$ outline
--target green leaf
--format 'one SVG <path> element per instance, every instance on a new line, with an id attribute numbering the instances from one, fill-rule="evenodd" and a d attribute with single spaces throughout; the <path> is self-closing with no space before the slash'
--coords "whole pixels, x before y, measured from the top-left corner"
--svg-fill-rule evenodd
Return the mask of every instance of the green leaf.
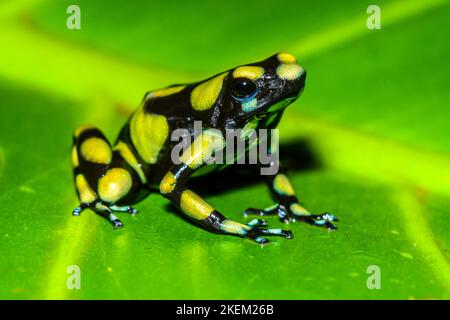
<path id="1" fill-rule="evenodd" d="M 232 1 L 220 7 L 207 0 L 195 6 L 190 4 L 146 1 L 134 6 L 124 4 L 112 6 L 104 1 L 81 1 L 82 30 L 65 29 L 66 5 L 55 2 L 33 3 L 7 2 L 0 4 L 2 49 L 0 56 L 0 181 L 2 258 L 0 262 L 0 299 L 84 298 L 235 299 L 298 299 L 351 298 L 398 299 L 450 298 L 449 232 L 450 160 L 446 116 L 448 100 L 448 42 L 443 30 L 450 8 L 444 1 L 380 1 L 383 30 L 366 30 L 366 4 L 334 2 L 268 2 L 264 7 L 252 2 Z M 338 232 L 329 232 L 302 224 L 284 226 L 275 218 L 268 218 L 269 226 L 290 228 L 294 233 L 294 240 L 274 239 L 270 246 L 260 247 L 245 239 L 211 234 L 182 219 L 165 199 L 155 193 L 138 204 L 139 215 L 120 215 L 126 227 L 114 231 L 106 220 L 88 210 L 79 217 L 70 216 L 77 203 L 69 159 L 72 130 L 82 123 L 93 123 L 105 131 L 111 141 L 146 91 L 171 83 L 197 80 L 231 66 L 254 60 L 281 50 L 294 50 L 309 73 L 305 95 L 288 110 L 280 126 L 284 161 L 292 166 L 291 177 L 303 204 L 315 213 L 330 211 L 340 218 Z M 273 204 L 266 187 L 259 178 L 242 175 L 238 171 L 196 181 L 195 188 L 228 217 L 245 222 L 242 212 L 248 207 L 263 207 Z M 81 267 L 81 290 L 69 290 L 66 285 L 70 265 Z M 367 289 L 368 267 L 375 265 L 381 269 L 381 290 Z"/>
<path id="2" fill-rule="evenodd" d="M 316 55 L 306 62 L 310 71 L 308 75 L 308 86 L 301 106 L 306 113 L 381 137 L 394 140 L 428 150 L 439 151 L 446 154 L 450 153 L 448 117 L 448 110 L 442 106 L 443 101 L 450 101 L 450 92 L 445 88 L 450 79 L 450 64 L 442 63 L 450 53 L 450 48 L 447 43 L 447 34 L 440 32 L 448 27 L 448 17 L 450 13 L 450 5 L 445 6 L 432 8 L 398 24 L 389 25 L 379 31 L 372 32 L 352 42 L 351 46 L 342 46 L 331 51 Z"/>

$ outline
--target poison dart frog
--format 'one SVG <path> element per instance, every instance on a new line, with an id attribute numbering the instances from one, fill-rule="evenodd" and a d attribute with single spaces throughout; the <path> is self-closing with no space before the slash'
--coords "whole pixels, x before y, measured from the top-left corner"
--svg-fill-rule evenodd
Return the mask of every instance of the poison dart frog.
<path id="1" fill-rule="evenodd" d="M 202 172 L 208 172 L 208 159 L 225 146 L 224 135 L 226 130 L 253 128 L 273 129 L 277 126 L 286 107 L 300 96 L 305 86 L 306 72 L 298 63 L 293 55 L 286 53 L 278 53 L 262 61 L 237 67 L 196 83 L 171 86 L 147 93 L 138 109 L 134 112 L 122 128 L 114 145 L 110 144 L 103 133 L 94 126 L 84 125 L 75 130 L 73 139 L 72 160 L 75 184 L 80 204 L 72 213 L 77 217 L 85 208 L 90 208 L 108 219 L 116 229 L 124 225 L 114 213 L 121 212 L 138 213 L 131 205 L 143 199 L 151 192 L 157 191 L 179 208 L 180 212 L 204 228 L 215 233 L 240 236 L 264 244 L 269 242 L 267 236 L 293 237 L 292 231 L 268 227 L 263 219 L 254 219 L 247 223 L 241 223 L 227 218 L 198 194 L 187 188 L 186 183 L 188 179 Z M 274 206 L 264 209 L 248 208 L 245 215 L 276 215 L 284 222 L 300 221 L 329 229 L 336 229 L 336 217 L 328 213 L 313 215 L 299 203 L 285 170 L 273 161 L 269 165 L 280 167 L 275 174 L 267 175 L 268 184 L 276 201 Z M 193 139 L 192 145 L 181 154 L 179 164 L 172 161 L 171 154 L 176 142 L 171 140 L 171 134 L 179 128 L 186 129 Z M 194 121 L 202 121 L 201 133 L 194 136 Z M 196 152 L 191 151 L 194 144 L 201 149 Z"/>

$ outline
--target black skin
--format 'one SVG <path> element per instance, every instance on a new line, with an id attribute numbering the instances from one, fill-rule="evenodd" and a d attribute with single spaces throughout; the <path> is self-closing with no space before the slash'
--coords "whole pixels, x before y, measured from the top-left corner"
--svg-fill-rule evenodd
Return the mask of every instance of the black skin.
<path id="1" fill-rule="evenodd" d="M 298 78 L 288 80 L 277 75 L 277 68 L 281 63 L 277 54 L 263 61 L 245 66 L 263 67 L 264 71 L 263 75 L 252 81 L 244 78 L 233 78 L 233 69 L 225 76 L 219 96 L 211 108 L 203 111 L 197 111 L 192 107 L 190 97 L 192 92 L 198 85 L 215 77 L 215 76 L 200 82 L 186 85 L 180 92 L 167 96 L 144 99 L 142 112 L 161 115 L 166 118 L 169 128 L 169 138 L 173 131 L 180 128 L 187 129 L 191 137 L 195 136 L 194 121 L 202 121 L 204 128 L 219 129 L 225 137 L 226 129 L 242 129 L 250 120 L 258 119 L 257 128 L 272 129 L 278 125 L 285 107 L 299 97 L 305 86 L 306 73 L 304 71 Z M 158 188 L 162 180 L 170 173 L 177 177 L 173 190 L 162 194 L 180 209 L 181 194 L 187 190 L 186 183 L 204 164 L 198 168 L 192 168 L 183 163 L 174 166 L 171 157 L 171 151 L 178 142 L 168 138 L 159 152 L 157 162 L 153 164 L 146 163 L 140 155 L 133 143 L 132 138 L 133 133 L 130 127 L 131 117 L 121 130 L 117 140 L 123 142 L 128 146 L 140 165 L 148 181 L 145 185 L 140 181 L 137 173 L 117 151 L 113 151 L 113 162 L 109 165 L 93 165 L 80 158 L 80 167 L 73 170 L 84 174 L 92 189 L 97 191 L 97 182 L 111 167 L 125 168 L 132 176 L 132 186 L 127 194 L 113 203 L 108 203 L 100 199 L 90 203 L 83 203 L 73 211 L 77 216 L 82 210 L 89 207 L 98 212 L 99 203 L 101 213 L 107 216 L 116 228 L 123 225 L 111 212 L 137 212 L 130 205 L 139 201 Z M 337 220 L 334 216 L 327 213 L 319 215 L 301 215 L 291 210 L 291 204 L 299 204 L 296 195 L 283 195 L 274 188 L 275 175 L 265 177 L 278 205 L 270 209 L 247 209 L 245 214 L 268 215 L 278 215 L 282 222 L 302 221 L 332 230 L 337 228 L 332 222 Z M 264 220 L 252 220 L 242 233 L 231 233 L 225 230 L 223 223 L 230 220 L 215 209 L 208 217 L 202 220 L 193 220 L 198 224 L 213 232 L 239 235 L 263 244 L 269 241 L 261 236 L 272 235 L 292 238 L 292 233 L 286 230 L 268 229 Z M 82 140 L 94 136 L 107 140 L 98 129 L 90 129 L 78 136 L 74 143 L 78 151 Z M 244 112 L 242 98 L 253 92 L 256 92 L 257 105 L 253 111 Z M 282 108 L 272 110 L 271 107 L 283 102 Z M 282 167 L 280 172 L 285 172 Z"/>

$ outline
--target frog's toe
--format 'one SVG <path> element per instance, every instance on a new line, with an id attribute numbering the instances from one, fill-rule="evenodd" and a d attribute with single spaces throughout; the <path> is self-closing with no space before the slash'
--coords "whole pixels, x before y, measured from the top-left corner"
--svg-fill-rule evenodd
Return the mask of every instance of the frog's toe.
<path id="1" fill-rule="evenodd" d="M 321 215 L 321 216 L 325 217 L 323 218 L 329 221 L 339 222 L 339 219 L 335 216 L 334 215 L 327 212 L 326 212 Z"/>
<path id="2" fill-rule="evenodd" d="M 246 217 L 250 215 L 267 216 L 274 215 L 278 215 L 278 205 L 274 205 L 276 206 L 267 207 L 269 208 L 263 209 L 247 208 L 244 212 L 244 216 Z"/>
<path id="3" fill-rule="evenodd" d="M 130 206 L 124 206 L 112 205 L 108 207 L 110 208 L 109 209 L 114 212 L 127 212 L 131 214 L 137 214 L 138 212 L 138 210 Z"/>
<path id="4" fill-rule="evenodd" d="M 255 234 L 255 236 L 251 235 L 252 236 L 248 236 L 247 238 L 252 240 L 261 245 L 262 246 L 266 245 L 270 243 L 270 240 L 266 238 L 260 236 L 256 236 Z"/>
<path id="5" fill-rule="evenodd" d="M 135 208 L 131 207 L 130 207 L 128 211 L 130 214 L 138 214 L 139 212 L 139 210 Z"/>
<path id="6" fill-rule="evenodd" d="M 113 219 L 112 224 L 114 229 L 119 229 L 123 227 L 123 223 L 118 219 L 114 220 Z"/>
<path id="7" fill-rule="evenodd" d="M 335 216 L 329 213 L 322 213 L 324 214 L 314 215 L 304 215 L 302 216 L 298 215 L 294 215 L 290 217 L 295 221 L 302 221 L 312 225 L 325 228 L 329 230 L 335 230 L 337 229 L 337 225 L 332 222 L 337 222 L 338 220 Z"/>
<path id="8" fill-rule="evenodd" d="M 247 231 L 245 237 L 251 239 L 256 242 L 262 245 L 269 243 L 270 241 L 263 236 L 280 236 L 288 239 L 292 239 L 294 234 L 289 230 L 285 230 L 278 228 L 265 228 L 266 224 L 267 223 L 263 220 L 258 219 L 254 219 L 247 224 L 251 229 Z"/>
<path id="9" fill-rule="evenodd" d="M 111 223 L 113 227 L 113 229 L 119 229 L 123 227 L 124 226 L 120 219 L 118 219 L 118 217 L 111 212 L 107 212 L 105 215 L 105 216 Z"/>
<path id="10" fill-rule="evenodd" d="M 256 227 L 266 226 L 267 224 L 267 222 L 265 220 L 261 219 L 254 219 L 252 220 L 246 224 L 248 225 L 246 226 L 253 227 L 251 228 Z"/>
<path id="11" fill-rule="evenodd" d="M 87 207 L 88 209 L 88 205 L 83 203 L 81 204 L 72 211 L 72 215 L 75 216 L 80 216 L 82 211 L 86 209 Z"/>

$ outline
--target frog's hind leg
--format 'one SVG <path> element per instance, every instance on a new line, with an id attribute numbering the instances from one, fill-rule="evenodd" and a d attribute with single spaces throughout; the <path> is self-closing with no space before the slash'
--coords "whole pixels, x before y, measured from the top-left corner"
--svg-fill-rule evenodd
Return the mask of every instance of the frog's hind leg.
<path id="1" fill-rule="evenodd" d="M 136 183 L 136 179 L 133 174 L 132 169 L 127 166 L 126 162 L 121 156 L 120 152 L 114 152 L 106 138 L 101 131 L 94 127 L 90 126 L 84 126 L 79 128 L 75 131 L 72 152 L 72 161 L 76 190 L 81 204 L 73 210 L 73 215 L 78 216 L 85 209 L 90 208 L 109 220 L 115 228 L 119 228 L 123 226 L 122 222 L 114 215 L 114 212 L 124 212 L 135 213 L 138 211 L 127 205 L 118 205 L 117 202 L 122 204 Z"/>

